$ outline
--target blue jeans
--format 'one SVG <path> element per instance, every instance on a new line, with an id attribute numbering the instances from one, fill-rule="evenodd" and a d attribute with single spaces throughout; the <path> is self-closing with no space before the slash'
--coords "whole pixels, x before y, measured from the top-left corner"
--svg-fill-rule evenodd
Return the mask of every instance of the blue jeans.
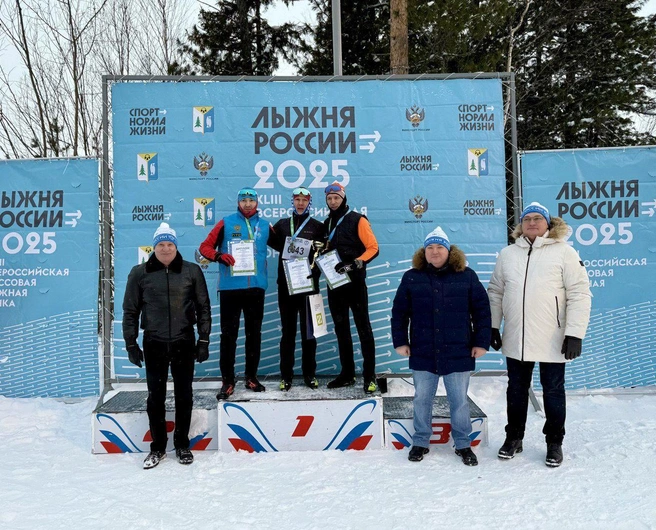
<path id="1" fill-rule="evenodd" d="M 470 448 L 471 421 L 469 405 L 467 399 L 467 394 L 470 377 L 470 372 L 456 372 L 442 376 L 446 390 L 449 404 L 452 434 L 456 449 Z M 432 425 L 432 416 L 433 403 L 440 376 L 427 371 L 419 371 L 413 370 L 413 375 L 415 394 L 413 401 L 414 408 L 413 421 L 414 430 L 413 445 L 428 448 L 430 439 L 433 432 Z"/>

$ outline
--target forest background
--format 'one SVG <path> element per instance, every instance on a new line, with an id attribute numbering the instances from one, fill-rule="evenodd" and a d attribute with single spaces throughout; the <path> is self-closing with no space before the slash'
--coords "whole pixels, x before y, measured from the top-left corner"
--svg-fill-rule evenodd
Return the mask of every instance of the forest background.
<path id="1" fill-rule="evenodd" d="M 220 76 L 333 75 L 331 0 L 223 0 L 212 2 L 189 0 L 0 0 L 0 156 L 6 158 L 101 156 L 102 75 L 213 75 Z M 434 74 L 487 72 L 515 72 L 519 150 L 652 145 L 656 142 L 656 0 L 352 0 L 341 2 L 343 75 L 385 75 L 393 71 L 390 62 L 390 11 L 401 3 L 407 11 L 408 74 Z"/>

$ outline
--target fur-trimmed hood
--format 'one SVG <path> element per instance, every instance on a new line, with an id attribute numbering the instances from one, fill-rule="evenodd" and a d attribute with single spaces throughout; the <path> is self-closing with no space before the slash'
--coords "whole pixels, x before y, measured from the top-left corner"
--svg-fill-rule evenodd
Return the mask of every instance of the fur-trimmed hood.
<path id="1" fill-rule="evenodd" d="M 556 239 L 564 239 L 567 234 L 568 225 L 561 217 L 552 216 L 548 231 L 546 235 L 547 238 Z M 520 223 L 514 227 L 511 237 L 516 240 L 521 237 L 523 234 L 522 224 Z"/>
<path id="2" fill-rule="evenodd" d="M 463 272 L 466 267 L 466 257 L 463 251 L 455 245 L 451 245 L 449 256 L 448 263 L 455 272 Z M 428 265 L 425 255 L 425 248 L 421 247 L 414 253 L 412 261 L 412 268 L 419 270 L 425 269 Z"/>

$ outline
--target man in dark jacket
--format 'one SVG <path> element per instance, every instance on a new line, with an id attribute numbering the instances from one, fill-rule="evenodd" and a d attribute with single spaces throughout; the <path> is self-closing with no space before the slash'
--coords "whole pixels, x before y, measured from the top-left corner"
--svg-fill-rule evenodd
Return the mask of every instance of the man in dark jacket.
<path id="1" fill-rule="evenodd" d="M 391 320 L 393 344 L 398 354 L 409 357 L 415 387 L 413 423 L 414 427 L 413 444 L 408 457 L 410 461 L 421 461 L 428 451 L 432 429 L 432 407 L 440 376 L 443 378 L 449 404 L 452 433 L 457 453 L 465 465 L 476 466 L 478 461 L 470 446 L 471 422 L 467 395 L 470 373 L 475 367 L 475 359 L 485 354 L 490 345 L 491 318 L 487 294 L 475 272 L 467 267 L 464 253 L 455 246 L 451 246 L 448 237 L 438 226 L 424 241 L 424 248 L 418 249 L 413 258 L 413 268 L 404 274 L 394 300 Z"/>
<path id="2" fill-rule="evenodd" d="M 284 268 L 284 261 L 296 259 L 307 259 L 310 266 L 314 249 L 323 245 L 325 233 L 324 224 L 310 216 L 311 192 L 306 188 L 300 187 L 292 190 L 292 204 L 294 209 L 291 217 L 279 220 L 270 233 L 268 245 L 279 252 L 278 279 L 278 302 L 280 313 L 282 332 L 280 347 L 280 365 L 281 377 L 280 390 L 287 391 L 292 387 L 295 359 L 294 355 L 297 325 L 297 318 L 300 314 L 302 358 L 302 370 L 305 385 L 315 390 L 318 386 L 318 382 L 315 376 L 317 339 L 308 336 L 307 321 L 307 313 L 308 295 L 319 293 L 318 280 L 320 273 L 318 267 L 313 267 L 313 290 L 290 295 Z"/>
<path id="3" fill-rule="evenodd" d="M 209 339 L 211 327 L 211 306 L 204 276 L 199 266 L 183 260 L 177 249 L 176 232 L 166 223 L 162 223 L 154 235 L 154 252 L 145 263 L 133 267 L 128 278 L 123 304 L 123 333 L 130 362 L 140 367 L 145 359 L 148 394 L 147 409 L 152 439 L 149 454 L 144 462 L 144 469 L 155 467 L 166 454 L 167 439 L 165 402 L 169 365 L 174 384 L 175 408 L 174 445 L 178 461 L 182 464 L 192 464 L 193 456 L 189 448 L 189 431 L 193 406 L 192 387 L 195 360 L 201 363 L 209 357 Z M 139 320 L 144 331 L 143 350 L 138 346 Z M 195 340 L 194 325 L 198 330 L 198 344 Z"/>
<path id="4" fill-rule="evenodd" d="M 369 316 L 367 287 L 366 282 L 366 265 L 379 255 L 378 244 L 367 218 L 360 214 L 349 210 L 344 187 L 340 183 L 335 182 L 325 188 L 326 202 L 330 210 L 329 217 L 323 222 L 326 228 L 327 240 L 326 251 L 336 250 L 341 260 L 335 267 L 336 272 L 348 274 L 350 282 L 328 291 L 328 300 L 338 342 L 341 370 L 339 375 L 327 384 L 328 389 L 355 385 L 355 369 L 353 345 L 350 326 L 349 308 L 352 312 L 360 341 L 363 360 L 364 393 L 374 393 L 377 389 L 375 367 L 375 344 Z"/>

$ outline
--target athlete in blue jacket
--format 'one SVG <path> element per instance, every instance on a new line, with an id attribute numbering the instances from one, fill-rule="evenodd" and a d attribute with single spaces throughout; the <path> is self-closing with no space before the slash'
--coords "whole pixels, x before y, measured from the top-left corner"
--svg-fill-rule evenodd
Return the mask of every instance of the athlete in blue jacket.
<path id="1" fill-rule="evenodd" d="M 234 393 L 235 377 L 235 358 L 240 316 L 244 312 L 245 342 L 245 387 L 255 392 L 261 392 L 266 389 L 257 379 L 261 347 L 261 330 L 263 318 L 265 291 L 268 285 L 267 272 L 267 244 L 270 228 L 269 222 L 261 218 L 258 212 L 258 201 L 257 192 L 251 188 L 242 188 L 238 194 L 238 208 L 235 213 L 227 216 L 218 222 L 200 246 L 200 253 L 209 260 L 219 262 L 219 276 L 217 290 L 219 291 L 221 330 L 220 351 L 220 367 L 222 378 L 222 387 L 217 396 L 218 400 L 226 399 Z M 236 260 L 230 252 L 231 243 L 253 243 L 255 270 L 252 275 L 235 275 L 232 267 Z"/>

